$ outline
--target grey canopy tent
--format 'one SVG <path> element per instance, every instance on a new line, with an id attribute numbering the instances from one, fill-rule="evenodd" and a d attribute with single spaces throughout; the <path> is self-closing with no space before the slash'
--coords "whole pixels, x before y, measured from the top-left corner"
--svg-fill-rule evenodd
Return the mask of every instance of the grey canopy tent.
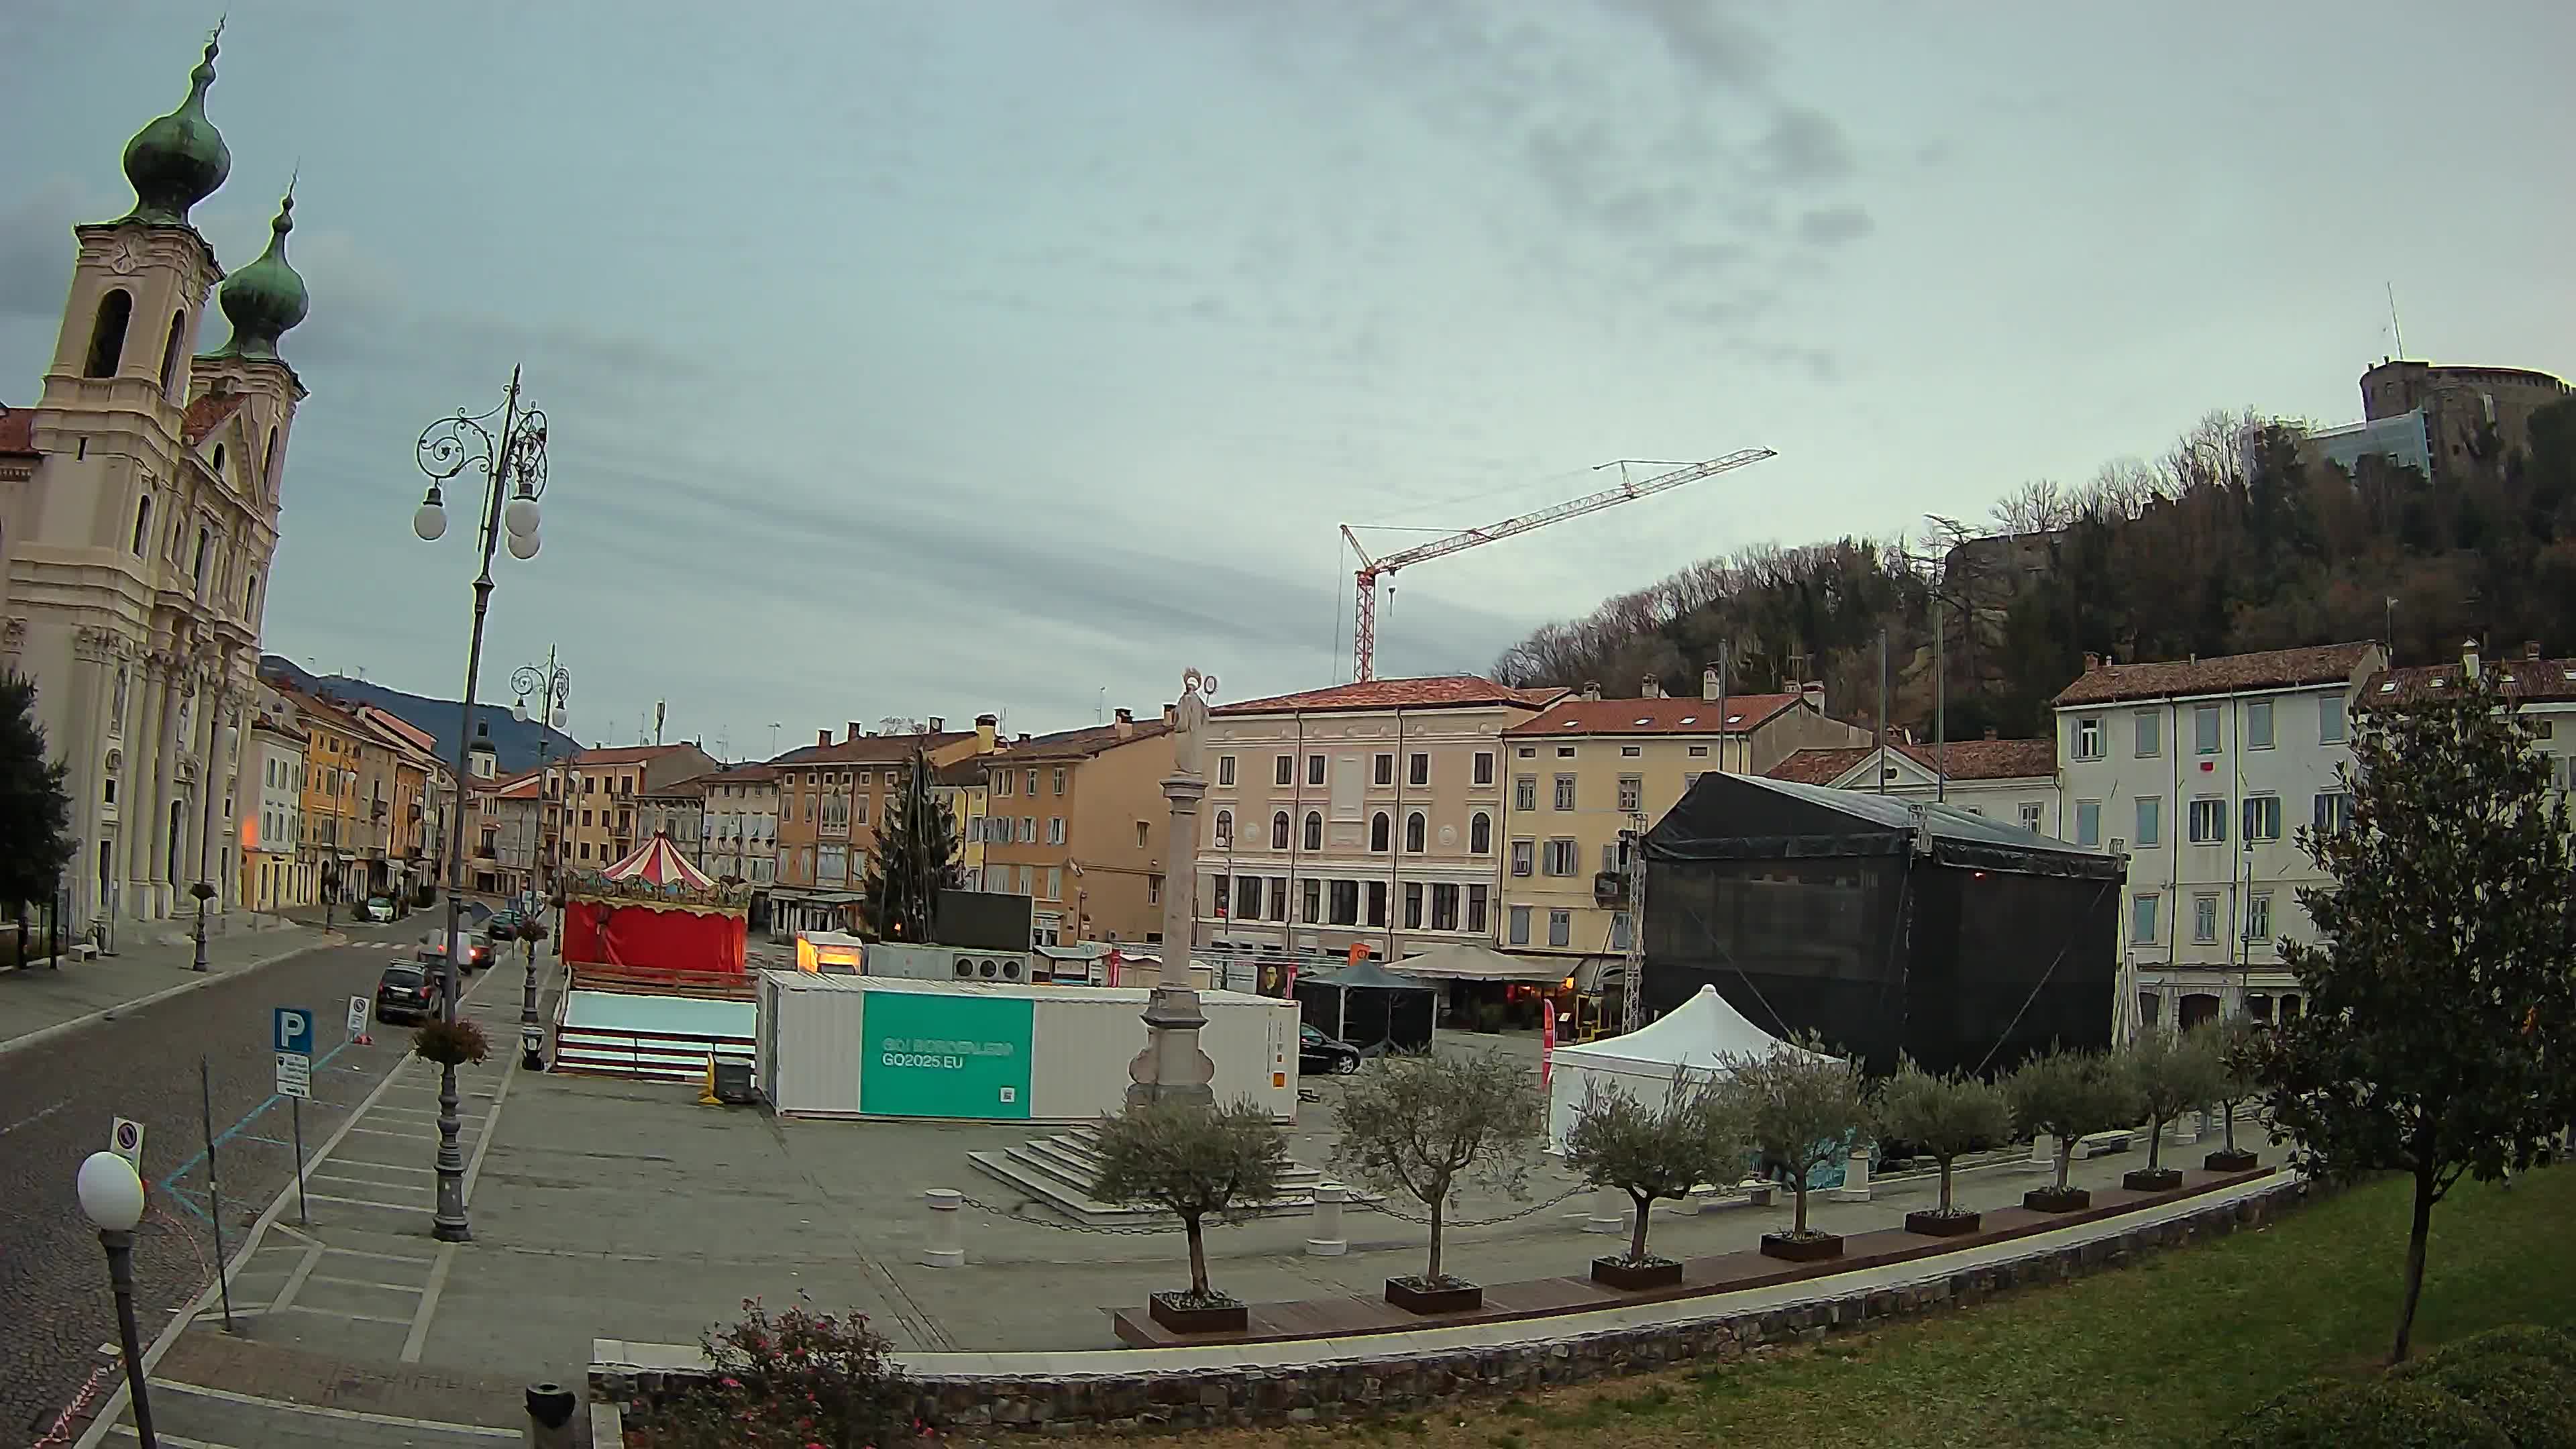
<path id="1" fill-rule="evenodd" d="M 1300 977 L 1295 989 L 1304 1024 L 1370 1052 L 1427 1050 L 1431 1044 L 1437 994 L 1435 988 L 1419 980 L 1387 971 L 1371 960 L 1323 976 Z"/>

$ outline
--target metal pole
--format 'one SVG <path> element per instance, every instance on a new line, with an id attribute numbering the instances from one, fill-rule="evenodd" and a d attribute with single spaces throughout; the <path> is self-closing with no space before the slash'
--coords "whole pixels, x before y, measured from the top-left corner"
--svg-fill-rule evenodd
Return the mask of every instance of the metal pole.
<path id="1" fill-rule="evenodd" d="M 133 1235 L 131 1231 L 102 1230 L 100 1236 L 108 1261 L 119 1326 L 121 1353 L 125 1368 L 136 1435 L 144 1449 L 158 1449 L 148 1401 L 147 1381 L 134 1306 L 131 1261 Z"/>
<path id="2" fill-rule="evenodd" d="M 455 762 L 459 793 L 470 772 L 472 721 L 489 597 L 494 586 L 491 569 L 514 448 L 521 371 L 515 366 L 505 399 L 500 443 L 488 474 L 486 496 L 480 518 L 480 569 L 473 586 L 474 604 Z M 472 1239 L 463 1188 L 465 1165 L 460 1139 L 459 1098 L 456 1064 L 442 1063 L 439 1099 L 439 1142 L 435 1157 L 436 1193 L 432 1235 L 440 1241 L 459 1242 Z M 457 1019 L 459 961 L 462 948 L 461 890 L 463 881 L 464 811 L 451 810 L 446 946 L 441 974 L 441 1018 L 451 1024 Z"/>
<path id="3" fill-rule="evenodd" d="M 1887 770 L 1885 752 L 1887 747 L 1888 633 L 1884 628 L 1880 631 L 1879 646 L 1879 684 L 1875 731 L 1875 742 L 1877 747 L 1876 786 L 1877 792 L 1884 795 Z"/>
<path id="4" fill-rule="evenodd" d="M 1935 668 L 1936 802 L 1946 802 L 1946 676 L 1944 660 L 1944 644 L 1946 632 L 1946 620 L 1942 610 L 1943 598 L 1937 593 L 1933 596 Z"/>
<path id="5" fill-rule="evenodd" d="M 229 1299 L 229 1274 L 226 1267 L 221 1222 L 223 1207 L 220 1191 L 216 1139 L 212 1129 L 210 1071 L 207 1058 L 201 1055 L 200 1067 L 202 1123 L 206 1148 L 210 1203 L 210 1217 L 215 1249 L 214 1261 L 217 1269 L 225 1332 L 235 1332 Z"/>
<path id="6" fill-rule="evenodd" d="M 309 1225 L 306 1197 L 305 1159 L 301 1133 L 300 1098 L 289 1098 L 293 1128 L 293 1145 L 295 1154 L 299 1225 Z"/>

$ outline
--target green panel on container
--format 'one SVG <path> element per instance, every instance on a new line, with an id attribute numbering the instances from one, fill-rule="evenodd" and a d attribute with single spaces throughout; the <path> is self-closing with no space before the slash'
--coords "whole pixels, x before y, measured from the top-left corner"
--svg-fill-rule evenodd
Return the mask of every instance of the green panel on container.
<path id="1" fill-rule="evenodd" d="M 1025 1119 L 1031 1115 L 1030 1092 L 1034 1002 L 1030 999 L 926 992 L 872 991 L 867 994 L 863 1018 L 866 1048 L 860 1075 L 860 1111 L 873 1115 L 942 1118 Z"/>

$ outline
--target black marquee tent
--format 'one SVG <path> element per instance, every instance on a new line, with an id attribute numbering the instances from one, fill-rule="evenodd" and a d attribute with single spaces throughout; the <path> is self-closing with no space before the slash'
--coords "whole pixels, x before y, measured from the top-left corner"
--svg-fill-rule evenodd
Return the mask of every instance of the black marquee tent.
<path id="1" fill-rule="evenodd" d="M 2047 1046 L 2104 1047 L 2111 1039 L 2119 964 L 2117 932 L 2123 861 L 1947 805 L 1756 777 L 1708 774 L 1647 833 L 1644 999 L 1652 1011 L 1672 1010 L 1708 984 L 1754 1024 L 1783 1037 L 1815 1030 L 1835 1049 L 1858 1053 L 1872 1073 L 1892 1072 L 1900 1051 L 1934 1072 L 2000 1070 Z"/>
<path id="2" fill-rule="evenodd" d="M 1363 961 L 1327 975 L 1299 978 L 1295 988 L 1303 1024 L 1370 1052 L 1429 1050 L 1438 993 L 1431 984 L 1386 970 L 1374 961 Z"/>

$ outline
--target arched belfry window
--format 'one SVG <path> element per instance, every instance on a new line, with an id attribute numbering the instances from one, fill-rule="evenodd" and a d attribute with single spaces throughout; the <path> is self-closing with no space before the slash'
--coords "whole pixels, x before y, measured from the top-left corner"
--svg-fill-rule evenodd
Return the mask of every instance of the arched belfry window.
<path id="1" fill-rule="evenodd" d="M 267 434 L 261 471 L 260 489 L 264 493 L 274 493 L 277 485 L 276 469 L 277 463 L 278 429 L 271 427 Z"/>
<path id="2" fill-rule="evenodd" d="M 184 311 L 174 313 L 169 326 L 162 365 L 162 381 L 165 393 L 175 401 L 179 400 L 181 387 L 180 373 L 183 356 L 183 343 L 187 317 Z"/>
<path id="3" fill-rule="evenodd" d="M 101 300 L 95 320 L 84 375 L 91 378 L 113 377 L 120 363 L 132 309 L 132 294 L 124 289 L 116 289 L 108 292 Z"/>

